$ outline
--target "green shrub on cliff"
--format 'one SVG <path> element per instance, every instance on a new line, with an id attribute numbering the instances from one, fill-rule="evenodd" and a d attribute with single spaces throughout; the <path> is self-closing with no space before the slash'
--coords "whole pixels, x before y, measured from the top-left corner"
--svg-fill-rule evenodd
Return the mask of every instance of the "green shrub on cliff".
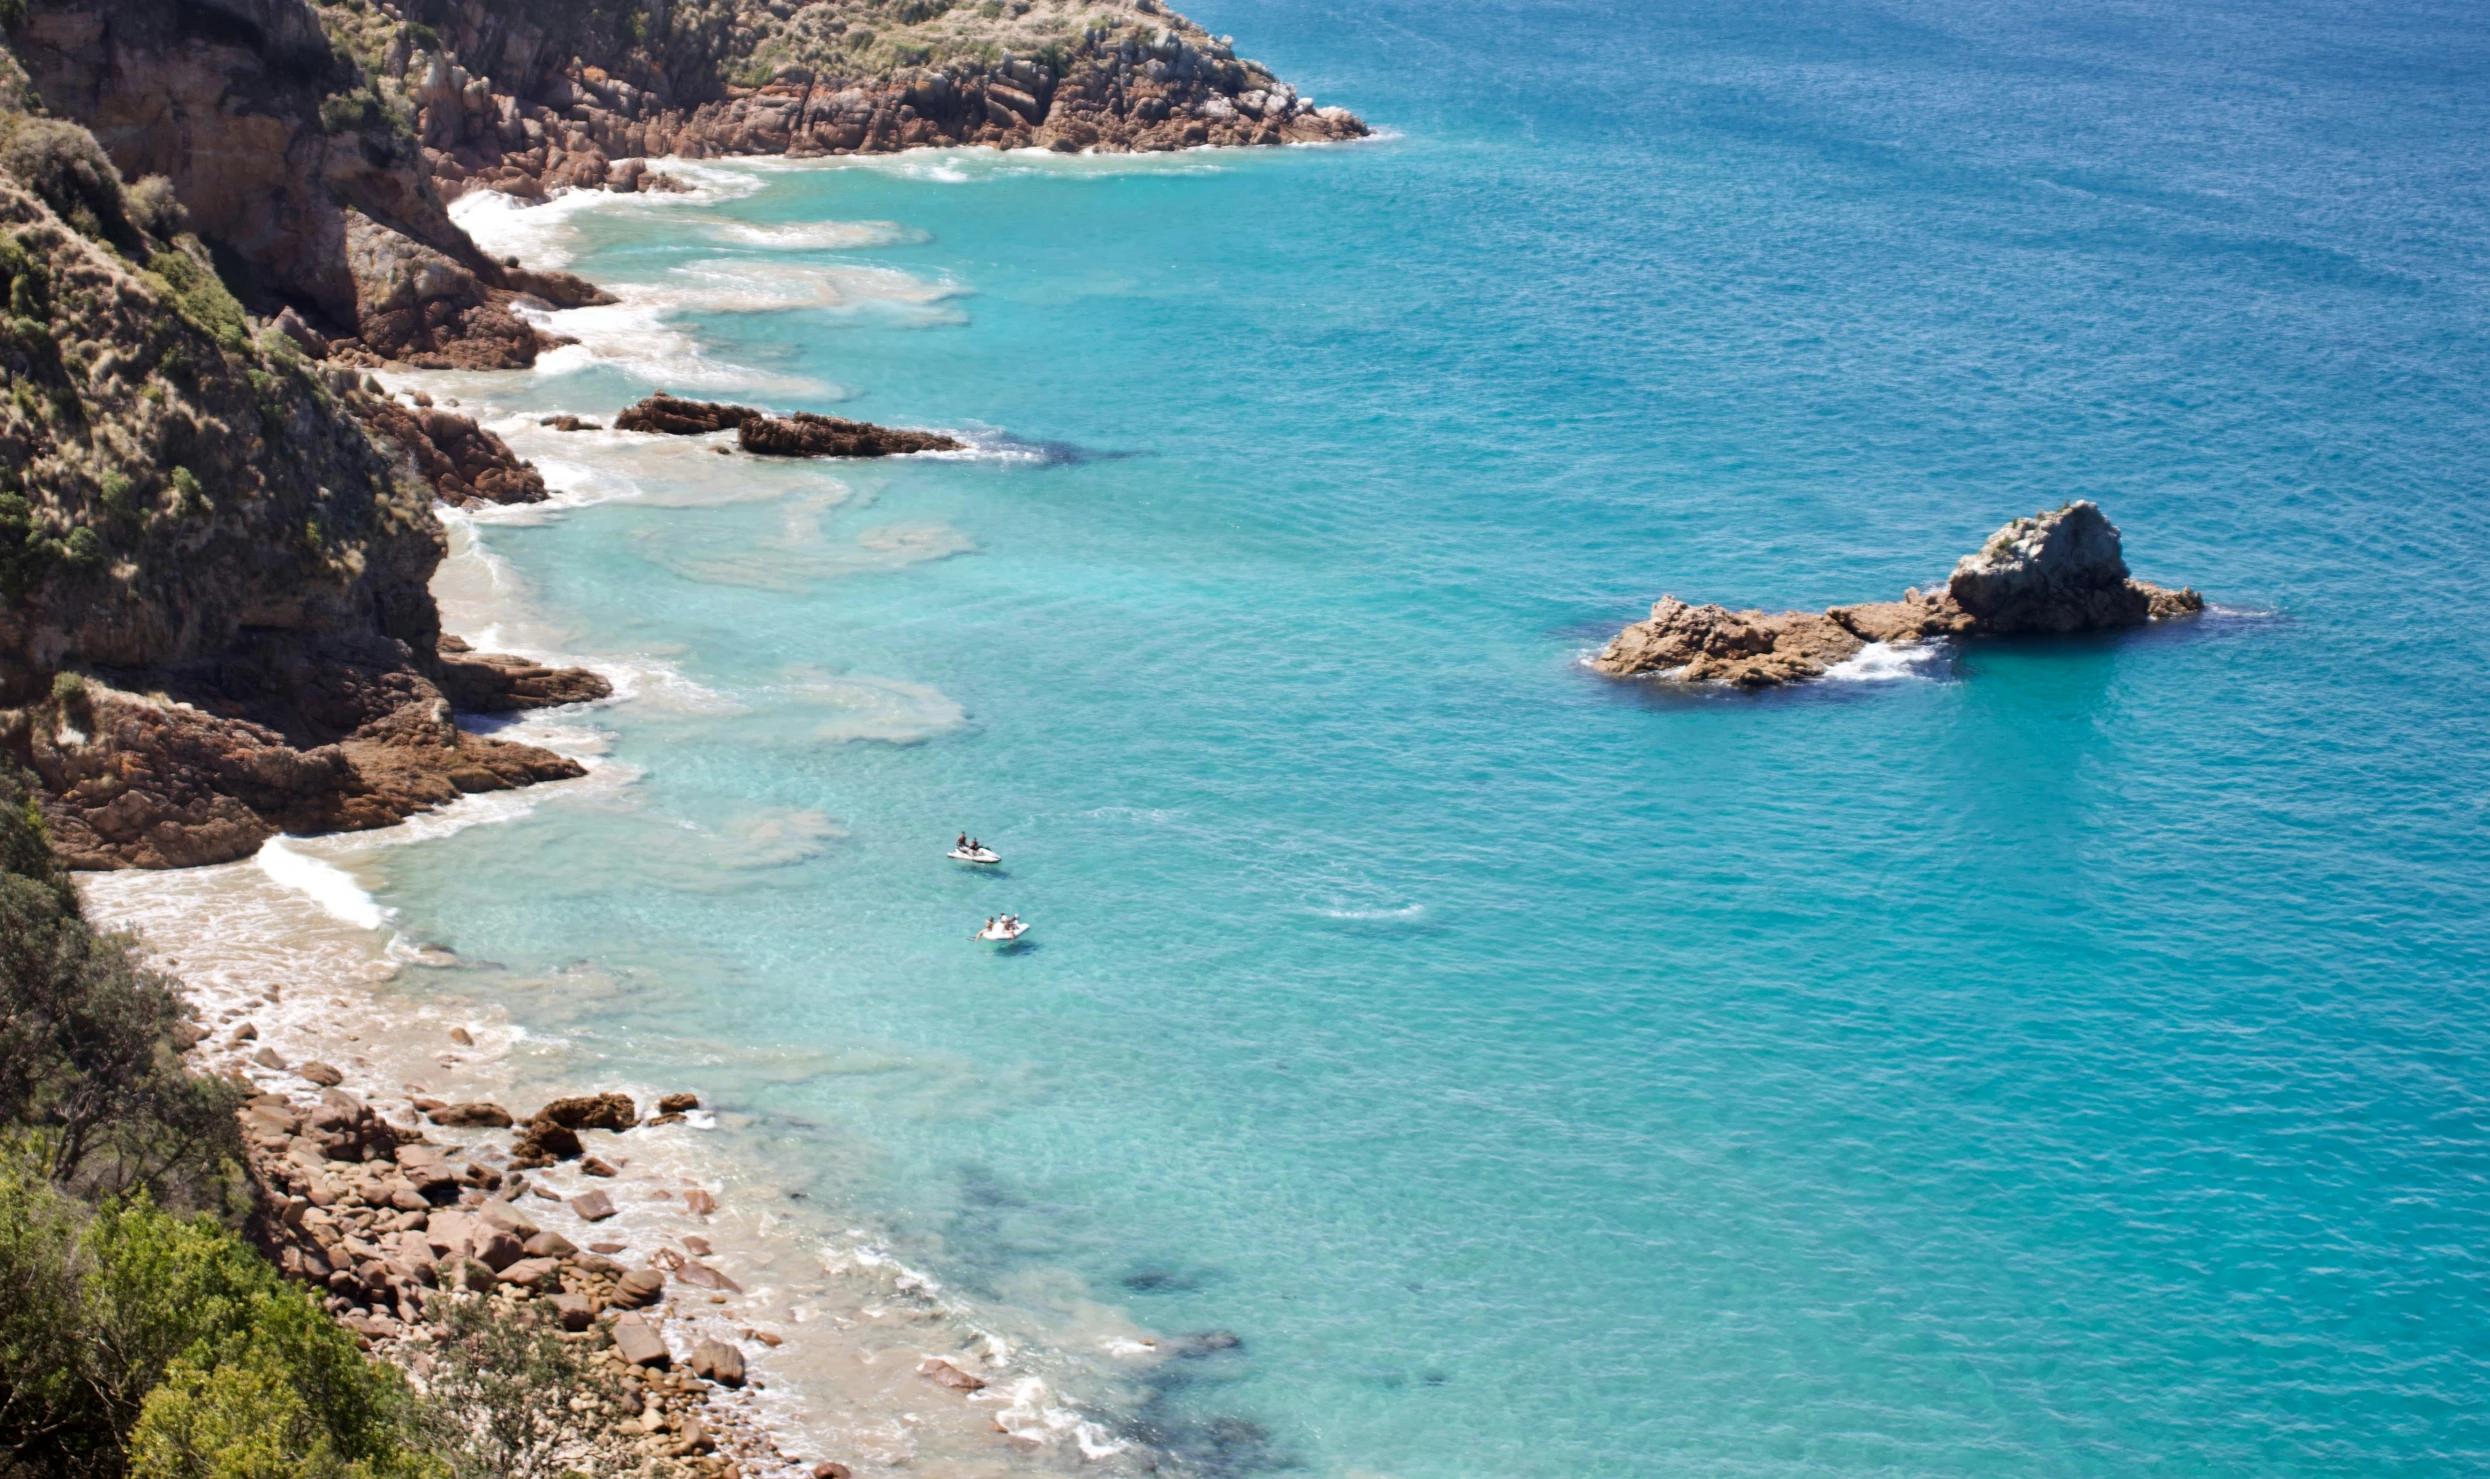
<path id="1" fill-rule="evenodd" d="M 181 203 L 170 180 L 164 175 L 149 175 L 126 191 L 126 205 L 131 220 L 144 231 L 160 240 L 169 241 L 188 229 L 188 212 Z"/>
<path id="2" fill-rule="evenodd" d="M 0 492 L 0 599 L 14 600 L 38 588 L 53 566 L 68 554 L 64 542 L 48 535 L 28 500 L 18 492 Z"/>
<path id="3" fill-rule="evenodd" d="M 156 253 L 148 262 L 148 269 L 159 281 L 179 314 L 231 351 L 246 352 L 250 344 L 247 321 L 241 305 L 215 271 L 192 253 L 190 240 Z"/>
<path id="4" fill-rule="evenodd" d="M 137 234 L 128 217 L 123 181 L 107 155 L 87 130 L 66 120 L 21 116 L 0 123 L 0 166 L 41 197 L 82 234 L 125 248 L 138 246 Z"/>

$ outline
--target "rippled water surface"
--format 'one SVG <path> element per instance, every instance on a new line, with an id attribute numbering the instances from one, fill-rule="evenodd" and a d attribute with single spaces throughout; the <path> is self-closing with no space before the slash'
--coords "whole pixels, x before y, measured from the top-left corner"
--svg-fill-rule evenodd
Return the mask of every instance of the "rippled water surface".
<path id="1" fill-rule="evenodd" d="M 1239 1345 L 1160 1366 L 1113 1417 L 1207 1471 L 1389 1476 L 2451 1474 L 2487 1463 L 2485 841 L 2485 282 L 2490 24 L 2470 5 L 1948 3 L 1264 5 L 1219 0 L 1196 17 L 1398 136 L 1351 148 L 1114 161 L 924 155 L 854 167 L 703 166 L 695 197 L 468 217 L 496 249 L 559 252 L 627 300 L 565 321 L 583 341 L 532 376 L 435 384 L 493 415 L 568 495 L 554 517 L 478 525 L 451 607 L 504 641 L 613 663 L 633 696 L 586 717 L 633 779 L 389 853 L 367 876 L 399 929 L 465 960 L 403 987 L 484 997 L 637 1079 L 695 1084 L 812 1217 L 867 1222 L 958 1291 L 1037 1318 L 1078 1359 L 1103 1307 L 1165 1334 L 1227 1330 Z M 1657 596 L 1819 606 L 1931 581 L 2001 521 L 2081 495 L 2108 507 L 2142 576 L 2202 587 L 2218 612 L 2186 628 L 1983 649 L 1781 695 L 1672 695 L 1596 681 L 1578 659 Z M 533 425 L 555 409 L 602 418 L 650 387 L 963 431 L 978 456 L 790 466 Z M 998 908 L 1033 920 L 1032 947 L 998 958 L 965 937 Z M 1008 859 L 975 877 L 940 858 L 966 828 Z"/>

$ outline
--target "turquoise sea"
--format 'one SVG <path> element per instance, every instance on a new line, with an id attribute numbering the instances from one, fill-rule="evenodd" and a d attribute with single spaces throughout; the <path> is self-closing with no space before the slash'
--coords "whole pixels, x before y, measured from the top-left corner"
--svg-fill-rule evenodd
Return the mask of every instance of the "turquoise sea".
<path id="1" fill-rule="evenodd" d="M 471 388 L 569 495 L 556 517 L 477 530 L 559 650 L 661 675 L 586 718 L 637 781 L 394 852 L 374 890 L 407 932 L 466 961 L 404 987 L 492 999 L 627 1076 L 697 1085 L 724 1112 L 721 1142 L 806 1193 L 787 1216 L 872 1225 L 954 1291 L 1038 1312 L 1103 1303 L 1162 1333 L 1230 1331 L 1236 1346 L 1165 1363 L 1111 1421 L 1180 1472 L 1235 1476 L 2444 1475 L 2490 1468 L 2490 828 L 2490 11 L 2449 3 L 1780 0 L 1766 5 L 1207 2 L 1194 17 L 1387 135 L 1352 147 L 1113 160 L 955 154 L 833 165 L 702 166 L 693 198 L 467 214 L 480 233 L 626 289 L 544 372 Z M 2204 589 L 2217 611 L 2184 627 L 1961 651 L 1776 695 L 1671 694 L 1597 680 L 1579 660 L 1662 593 L 1776 607 L 1884 597 L 1935 580 L 2001 522 L 2078 496 L 2106 506 L 2141 576 Z M 788 468 L 534 429 L 553 410 L 603 417 L 654 388 L 973 433 L 981 456 Z M 1003 908 L 1034 922 L 1029 948 L 999 957 L 964 937 Z M 976 877 L 940 856 L 967 829 L 1008 859 Z"/>

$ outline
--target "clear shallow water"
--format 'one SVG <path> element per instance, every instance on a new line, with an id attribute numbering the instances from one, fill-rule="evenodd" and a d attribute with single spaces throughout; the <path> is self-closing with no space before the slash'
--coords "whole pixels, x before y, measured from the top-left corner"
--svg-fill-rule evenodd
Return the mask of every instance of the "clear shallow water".
<path id="1" fill-rule="evenodd" d="M 1168 1365 L 1129 1422 L 1202 1468 L 1404 1475 L 2440 1474 L 2485 1462 L 2485 1186 L 2484 553 L 2485 21 L 2470 8 L 1889 6 L 1418 6 L 1205 6 L 1195 18 L 1401 136 L 1357 148 L 1138 162 L 919 157 L 861 167 L 725 171 L 752 193 L 480 223 L 633 292 L 545 374 L 462 385 L 504 411 L 610 413 L 651 385 L 970 431 L 1013 456 L 790 468 L 513 427 L 583 507 L 484 530 L 511 639 L 634 664 L 638 697 L 594 716 L 636 782 L 388 853 L 376 890 L 406 930 L 471 962 L 408 986 L 491 997 L 634 1079 L 697 1083 L 777 1174 L 980 1297 L 1065 1317 L 1098 1300 L 1159 1331 L 1232 1330 L 1240 1349 Z M 2002 520 L 2076 495 L 2105 503 L 2144 576 L 2199 585 L 2227 610 L 2189 628 L 1970 652 L 1907 676 L 1759 697 L 1662 695 L 1591 679 L 1577 658 L 1659 594 L 1816 606 L 1932 579 Z M 998 907 L 1035 921 L 1035 949 L 996 959 L 963 938 Z M 938 855 L 966 827 L 1005 852 L 1002 877 L 966 876 Z"/>

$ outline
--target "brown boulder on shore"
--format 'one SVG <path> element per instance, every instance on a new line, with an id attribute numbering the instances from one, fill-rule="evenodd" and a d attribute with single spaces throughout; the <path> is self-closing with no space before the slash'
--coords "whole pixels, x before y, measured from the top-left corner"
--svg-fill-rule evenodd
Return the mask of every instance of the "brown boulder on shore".
<path id="1" fill-rule="evenodd" d="M 1681 683 L 1716 681 L 1743 687 L 1764 687 L 1815 678 L 1876 642 L 1902 647 L 1941 637 L 2103 630 L 2199 613 L 2205 604 L 2196 590 L 2168 590 L 2131 578 L 2121 552 L 2119 532 L 2090 501 L 2076 501 L 2051 512 L 2013 521 L 1958 563 L 1942 595 L 1909 590 L 1900 601 L 1833 607 L 1822 613 L 1733 611 L 1716 604 L 1695 606 L 1665 595 L 1645 621 L 1624 628 L 1592 662 L 1596 670 L 1615 677 L 1650 677 Z"/>
<path id="2" fill-rule="evenodd" d="M 392 399 L 373 397 L 364 406 L 364 423 L 402 448 L 424 480 L 444 502 L 459 506 L 481 501 L 500 504 L 539 503 L 549 497 L 544 478 L 533 465 L 517 457 L 500 437 L 466 416 L 425 405 L 409 406 Z"/>
<path id="3" fill-rule="evenodd" d="M 689 1364 L 695 1375 L 731 1388 L 740 1388 L 746 1381 L 746 1367 L 741 1351 L 735 1346 L 717 1340 L 702 1340 L 695 1343 Z"/>
<path id="4" fill-rule="evenodd" d="M 636 1105 L 629 1096 L 617 1091 L 595 1095 L 567 1097 L 551 1101 L 537 1111 L 532 1120 L 538 1123 L 550 1122 L 574 1130 L 588 1129 L 627 1130 L 637 1123 Z"/>
<path id="5" fill-rule="evenodd" d="M 576 1131 L 556 1122 L 540 1119 L 530 1122 L 515 1139 L 511 1147 L 513 1169 L 534 1169 L 550 1165 L 559 1160 L 577 1159 L 584 1151 Z"/>

